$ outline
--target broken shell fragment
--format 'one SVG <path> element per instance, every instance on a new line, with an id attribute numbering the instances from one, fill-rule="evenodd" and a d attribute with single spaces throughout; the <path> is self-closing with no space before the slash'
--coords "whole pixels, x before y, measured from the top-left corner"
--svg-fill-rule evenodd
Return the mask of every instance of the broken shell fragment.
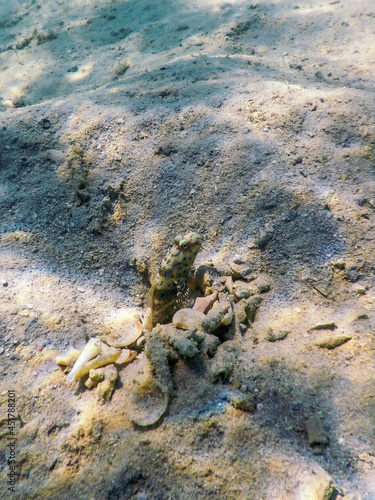
<path id="1" fill-rule="evenodd" d="M 109 334 L 104 337 L 105 342 L 111 347 L 124 348 L 134 344 L 142 334 L 142 326 L 140 321 L 138 312 L 134 309 L 122 309 L 109 319 L 109 327 L 114 330 Z"/>
<path id="2" fill-rule="evenodd" d="M 192 309 L 200 311 L 206 314 L 211 308 L 213 304 L 217 299 L 218 294 L 216 293 L 218 292 L 214 292 L 214 293 L 205 297 L 197 297 L 195 301 L 194 305 Z"/>
<path id="3" fill-rule="evenodd" d="M 116 365 L 126 365 L 132 362 L 136 357 L 138 353 L 134 350 L 126 349 L 122 349 L 121 355 L 119 357 L 116 361 Z"/>
<path id="4" fill-rule="evenodd" d="M 60 355 L 56 357 L 56 361 L 57 365 L 64 367 L 70 367 L 74 365 L 80 354 L 80 351 L 76 349 L 71 349 L 68 353 L 64 355 Z"/>
<path id="5" fill-rule="evenodd" d="M 85 347 L 74 365 L 73 370 L 67 375 L 66 381 L 69 383 L 79 379 L 90 371 L 90 369 L 98 368 L 113 362 L 117 360 L 121 353 L 121 349 L 108 346 L 98 338 L 91 338 Z"/>

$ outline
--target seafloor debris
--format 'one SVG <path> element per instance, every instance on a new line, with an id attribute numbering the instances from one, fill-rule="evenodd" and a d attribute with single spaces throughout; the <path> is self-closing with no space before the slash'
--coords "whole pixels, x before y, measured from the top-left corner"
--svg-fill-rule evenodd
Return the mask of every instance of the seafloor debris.
<path id="1" fill-rule="evenodd" d="M 323 448 L 328 444 L 328 436 L 323 426 L 322 420 L 319 415 L 315 414 L 308 419 L 306 423 L 306 428 L 308 436 L 308 441 L 309 445 L 313 450 L 313 454 L 320 454 L 323 452 Z"/>
<path id="2" fill-rule="evenodd" d="M 67 354 L 58 356 L 56 358 L 56 363 L 60 366 L 71 368 L 77 360 L 80 354 L 80 351 L 76 349 L 71 349 Z"/>
<path id="3" fill-rule="evenodd" d="M 125 348 L 135 343 L 142 334 L 142 326 L 138 312 L 134 309 L 121 309 L 120 313 L 112 322 L 113 331 L 102 338 L 105 343 L 112 347 L 121 348 Z"/>
<path id="4" fill-rule="evenodd" d="M 90 389 L 98 385 L 99 383 L 98 398 L 104 403 L 109 401 L 113 393 L 118 376 L 118 372 L 116 368 L 113 364 L 112 364 L 99 368 L 90 370 L 88 379 L 85 383 L 85 386 Z"/>
<path id="5" fill-rule="evenodd" d="M 308 332 L 316 330 L 334 330 L 338 327 L 337 326 L 334 322 L 328 322 L 326 323 L 321 323 L 317 324 L 312 327 L 308 329 Z"/>
<path id="6" fill-rule="evenodd" d="M 91 338 L 83 350 L 76 362 L 72 370 L 68 375 L 66 379 L 68 383 L 75 381 L 88 373 L 92 369 L 98 368 L 111 363 L 117 360 L 121 353 L 121 349 L 110 347 L 98 338 Z"/>
<path id="7" fill-rule="evenodd" d="M 351 340 L 352 337 L 349 335 L 339 335 L 335 337 L 330 337 L 320 341 L 317 345 L 319 346 L 317 347 L 325 348 L 331 350 L 336 348 Z"/>
<path id="8" fill-rule="evenodd" d="M 129 62 L 126 60 L 121 60 L 120 56 L 119 58 L 118 56 L 115 64 L 113 68 L 114 72 L 115 72 L 116 76 L 120 76 L 124 74 L 130 66 Z"/>
<path id="9" fill-rule="evenodd" d="M 252 325 L 263 296 L 270 288 L 269 282 L 265 285 L 261 278 L 253 277 L 251 283 L 246 283 L 248 294 L 233 294 L 239 282 L 225 269 L 216 269 L 213 264 L 202 264 L 189 278 L 196 288 L 197 301 L 195 307 L 181 308 L 181 291 L 187 283 L 189 273 L 196 256 L 201 247 L 201 240 L 198 234 L 192 232 L 175 238 L 175 244 L 161 265 L 150 292 L 151 313 L 147 319 L 143 331 L 138 310 L 132 309 L 122 309 L 111 315 L 106 325 L 109 330 L 105 335 L 90 340 L 75 363 L 67 378 L 67 383 L 89 374 L 85 381 L 86 388 L 95 388 L 100 401 L 105 402 L 109 400 L 114 390 L 120 367 L 124 367 L 137 358 L 142 368 L 133 380 L 129 403 L 129 417 L 135 426 L 144 429 L 153 428 L 161 422 L 167 411 L 175 390 L 173 372 L 173 366 L 180 359 L 187 363 L 196 358 L 207 367 L 206 372 L 212 383 L 225 383 L 229 381 L 241 360 L 241 339 Z M 69 368 L 78 356 L 77 352 L 56 358 L 58 363 Z M 253 400 L 242 399 L 234 404 L 236 408 L 246 411 L 253 411 Z M 171 323 L 161 324 L 175 312 Z"/>
<path id="10" fill-rule="evenodd" d="M 265 339 L 269 342 L 276 342 L 282 340 L 286 338 L 289 332 L 287 331 L 283 331 L 275 333 L 271 328 L 269 328 L 266 335 Z"/>

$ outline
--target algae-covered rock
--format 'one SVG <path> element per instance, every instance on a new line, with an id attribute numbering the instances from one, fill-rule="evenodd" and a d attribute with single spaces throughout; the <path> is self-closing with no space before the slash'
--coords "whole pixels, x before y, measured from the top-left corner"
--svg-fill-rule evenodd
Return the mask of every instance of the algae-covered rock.
<path id="1" fill-rule="evenodd" d="M 328 435 L 325 430 L 321 419 L 319 415 L 312 415 L 306 423 L 306 428 L 308 436 L 308 442 L 309 446 L 313 448 L 313 452 L 316 454 L 322 453 L 323 449 L 328 443 Z"/>
<path id="2" fill-rule="evenodd" d="M 334 322 L 328 322 L 324 323 L 319 323 L 308 329 L 308 333 L 309 332 L 316 330 L 334 330 L 338 327 L 337 326 Z"/>
<path id="3" fill-rule="evenodd" d="M 118 378 L 118 372 L 115 366 L 112 364 L 101 369 L 104 371 L 104 380 L 99 384 L 98 391 L 98 396 L 100 400 L 104 403 L 110 400 L 115 388 L 116 383 Z"/>
<path id="4" fill-rule="evenodd" d="M 229 341 L 222 344 L 218 349 L 214 357 L 211 361 L 209 368 L 209 372 L 212 382 L 217 383 L 215 382 L 223 383 L 227 380 L 233 371 L 238 356 L 240 351 L 240 347 L 237 343 L 232 341 Z"/>
<path id="5" fill-rule="evenodd" d="M 222 324 L 222 322 L 226 314 L 228 313 L 230 307 L 229 303 L 225 308 L 220 302 L 215 302 L 211 310 L 207 313 L 206 317 L 202 321 L 202 328 L 208 333 L 212 333 L 216 331 Z"/>
<path id="6" fill-rule="evenodd" d="M 115 387 L 118 377 L 118 372 L 115 366 L 112 364 L 96 369 L 91 369 L 89 373 L 89 377 L 85 383 L 85 386 L 89 389 L 96 387 L 99 383 L 98 392 L 98 398 L 104 403 L 109 401 L 114 391 Z"/>
<path id="7" fill-rule="evenodd" d="M 153 332 L 158 334 L 165 344 L 170 346 L 177 351 L 180 356 L 184 358 L 190 358 L 195 356 L 200 351 L 199 346 L 204 338 L 204 333 L 196 328 L 187 331 L 178 329 L 169 323 L 168 325 L 160 325 L 155 328 Z"/>
<path id="8" fill-rule="evenodd" d="M 114 66 L 113 69 L 116 75 L 116 76 L 120 76 L 124 74 L 130 66 L 129 62 L 126 60 L 122 60 L 120 59 L 122 58 L 118 57 Z"/>
<path id="9" fill-rule="evenodd" d="M 236 300 L 239 300 L 249 298 L 250 296 L 255 294 L 255 290 L 253 285 L 250 283 L 245 282 L 241 281 L 235 281 L 232 288 Z"/>
<path id="10" fill-rule="evenodd" d="M 242 410 L 250 413 L 254 413 L 256 408 L 256 407 L 253 396 L 248 394 L 239 394 L 241 395 L 236 395 L 231 402 L 231 403 L 234 408 Z"/>
<path id="11" fill-rule="evenodd" d="M 103 381 L 105 376 L 104 370 L 103 366 L 102 368 L 92 369 L 90 370 L 88 379 L 86 380 L 85 385 L 88 389 L 91 389 L 95 387 L 101 382 Z"/>
<path id="12" fill-rule="evenodd" d="M 207 333 L 204 333 L 204 338 L 201 344 L 200 345 L 200 351 L 204 354 L 211 358 L 216 354 L 217 350 L 221 343 L 220 339 L 215 335 Z"/>
<path id="13" fill-rule="evenodd" d="M 265 339 L 269 342 L 276 342 L 282 340 L 286 338 L 289 332 L 287 331 L 283 331 L 275 333 L 270 327 L 265 337 Z"/>
<path id="14" fill-rule="evenodd" d="M 154 371 L 155 376 L 163 393 L 167 393 L 172 394 L 174 391 L 174 385 L 170 367 L 170 362 L 176 361 L 177 357 L 173 350 L 168 348 L 162 339 L 158 329 L 154 329 L 152 333 L 148 336 L 145 348 L 145 352 L 148 359 L 149 360 Z"/>
<path id="15" fill-rule="evenodd" d="M 317 345 L 319 346 L 317 347 L 325 348 L 331 350 L 336 348 L 351 340 L 352 337 L 347 335 L 341 335 L 334 337 L 330 337 L 320 341 Z"/>
<path id="16" fill-rule="evenodd" d="M 246 301 L 246 314 L 248 323 L 253 323 L 255 318 L 256 313 L 262 301 L 262 297 L 258 296 L 253 296 L 255 297 L 252 297 Z"/>

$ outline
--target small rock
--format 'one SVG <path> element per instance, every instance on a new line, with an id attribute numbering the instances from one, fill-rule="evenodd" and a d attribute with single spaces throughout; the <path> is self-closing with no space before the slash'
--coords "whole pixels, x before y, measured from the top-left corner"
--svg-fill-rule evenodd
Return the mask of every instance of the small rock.
<path id="1" fill-rule="evenodd" d="M 367 286 L 359 283 L 356 284 L 354 284 L 351 288 L 353 292 L 359 295 L 364 295 L 366 294 Z"/>
<path id="2" fill-rule="evenodd" d="M 235 366 L 235 363 L 240 350 L 239 346 L 235 342 L 229 341 L 222 344 L 218 349 L 214 357 L 211 362 L 209 369 L 210 377 L 213 383 L 219 382 L 220 383 L 224 383 L 228 378 L 231 374 Z"/>
<path id="3" fill-rule="evenodd" d="M 230 307 L 229 303 L 226 307 L 221 306 L 220 302 L 215 302 L 211 310 L 202 321 L 202 328 L 208 333 L 212 333 L 218 329 L 221 325 L 224 318 L 228 312 Z"/>
<path id="4" fill-rule="evenodd" d="M 206 333 L 202 342 L 200 345 L 200 350 L 203 354 L 207 354 L 208 357 L 211 358 L 215 355 L 219 346 L 221 342 L 217 336 L 210 334 Z"/>
<path id="5" fill-rule="evenodd" d="M 261 293 L 267 293 L 271 288 L 270 284 L 265 280 L 260 278 L 255 280 L 250 283 L 248 283 L 241 281 L 235 281 L 233 285 L 233 293 L 237 301 L 244 298 L 246 299 L 254 295 Z"/>
<path id="6" fill-rule="evenodd" d="M 325 348 L 331 350 L 336 348 L 349 341 L 353 337 L 349 336 L 343 335 L 344 336 L 330 337 L 327 339 L 320 341 L 317 345 L 318 347 Z"/>
<path id="7" fill-rule="evenodd" d="M 265 249 L 267 245 L 271 240 L 274 234 L 274 228 L 270 226 L 260 230 L 259 233 L 257 240 L 257 244 L 259 248 L 261 250 Z"/>
<path id="8" fill-rule="evenodd" d="M 369 316 L 365 313 L 361 313 L 357 315 L 355 319 L 360 320 L 368 320 L 369 318 Z"/>
<path id="9" fill-rule="evenodd" d="M 247 325 L 244 323 L 239 323 L 239 330 L 242 335 L 247 331 Z"/>
<path id="10" fill-rule="evenodd" d="M 195 301 L 194 305 L 192 309 L 195 310 L 201 311 L 205 314 L 210 310 L 213 304 L 217 299 L 217 292 L 214 292 L 214 293 L 205 297 L 197 297 Z"/>
<path id="11" fill-rule="evenodd" d="M 253 396 L 249 395 L 241 395 L 243 396 L 238 396 L 234 397 L 232 402 L 231 403 L 234 408 L 238 409 L 252 413 L 254 413 L 256 408 Z"/>
<path id="12" fill-rule="evenodd" d="M 321 454 L 324 448 L 328 443 L 328 436 L 323 426 L 321 419 L 318 415 L 312 415 L 306 423 L 306 428 L 308 436 L 308 442 L 309 446 L 313 448 L 313 454 Z"/>
<path id="13" fill-rule="evenodd" d="M 240 281 L 236 281 L 233 285 L 233 293 L 237 301 L 248 298 L 252 295 L 255 295 L 254 285 L 250 284 Z"/>
<path id="14" fill-rule="evenodd" d="M 230 276 L 226 278 L 225 283 L 225 287 L 231 295 L 232 293 L 233 295 L 233 280 L 231 276 Z"/>
<path id="15" fill-rule="evenodd" d="M 179 355 L 183 358 L 193 358 L 199 351 L 198 345 L 204 340 L 204 333 L 196 328 L 186 331 L 180 330 L 169 324 L 167 325 L 160 325 L 153 330 L 154 333 L 158 332 L 161 338 L 165 344 L 168 344 L 178 351 Z"/>
<path id="16" fill-rule="evenodd" d="M 232 307 L 229 305 L 228 311 L 224 316 L 221 321 L 221 325 L 224 326 L 228 326 L 232 323 L 234 315 Z"/>
<path id="17" fill-rule="evenodd" d="M 194 279 L 195 277 L 196 286 L 200 287 L 203 291 L 204 292 L 212 286 L 213 282 L 213 275 L 218 273 L 217 272 L 212 266 L 206 265 L 200 265 L 195 272 Z"/>
<path id="18" fill-rule="evenodd" d="M 267 333 L 265 339 L 269 342 L 274 342 L 282 340 L 286 338 L 289 332 L 287 331 L 283 331 L 278 333 L 274 333 L 272 329 L 270 328 Z"/>
<path id="19" fill-rule="evenodd" d="M 257 289 L 258 293 L 262 293 L 260 294 L 266 293 L 271 290 L 271 285 L 268 283 L 264 281 L 260 281 L 262 282 L 257 283 Z"/>
<path id="20" fill-rule="evenodd" d="M 195 328 L 202 329 L 202 323 L 206 316 L 205 314 L 200 311 L 195 310 L 187 308 L 183 308 L 185 309 L 181 309 L 174 314 L 172 321 L 174 325 L 178 328 L 185 330 L 191 330 Z"/>
<path id="21" fill-rule="evenodd" d="M 338 500 L 339 497 L 343 497 L 345 496 L 343 490 L 335 485 L 331 480 L 324 493 L 323 500 Z M 338 2 L 330 2 L 330 4 L 336 3 L 340 3 Z"/>
<path id="22" fill-rule="evenodd" d="M 329 322 L 325 323 L 320 323 L 308 329 L 309 333 L 310 331 L 319 330 L 334 330 L 338 327 L 337 326 L 334 322 Z"/>
<path id="23" fill-rule="evenodd" d="M 331 265 L 336 268 L 341 270 L 345 269 L 345 263 L 344 259 L 339 259 L 335 261 L 331 261 Z"/>
<path id="24" fill-rule="evenodd" d="M 7 287 L 8 286 L 8 282 L 7 281 L 2 279 L 1 282 L 3 287 Z"/>
<path id="25" fill-rule="evenodd" d="M 124 74 L 130 66 L 128 62 L 129 61 L 123 60 L 122 62 L 121 58 L 118 57 L 116 63 L 113 68 L 114 71 L 117 76 L 120 76 Z"/>
<path id="26" fill-rule="evenodd" d="M 57 165 L 60 165 L 64 163 L 66 159 L 66 155 L 61 151 L 56 149 L 50 149 L 46 151 L 45 157 L 46 159 L 51 161 Z"/>
<path id="27" fill-rule="evenodd" d="M 246 305 L 245 312 L 246 310 L 247 321 L 249 324 L 253 322 L 255 318 L 256 313 L 262 301 L 262 297 L 258 296 L 256 296 L 251 298 L 246 301 Z"/>
<path id="28" fill-rule="evenodd" d="M 247 303 L 245 299 L 241 299 L 239 302 L 234 305 L 234 312 L 235 318 L 238 322 L 239 324 L 242 323 L 246 324 L 247 322 L 247 314 L 246 310 L 247 306 Z"/>
<path id="29" fill-rule="evenodd" d="M 358 280 L 360 276 L 357 270 L 357 265 L 353 262 L 349 262 L 347 263 L 346 263 L 344 275 L 347 280 L 352 282 L 354 283 Z"/>
<path id="30" fill-rule="evenodd" d="M 234 264 L 230 265 L 231 275 L 234 280 L 239 279 L 244 279 L 248 281 L 249 281 L 255 278 L 252 274 L 252 270 L 247 264 L 241 263 L 237 263 L 240 261 L 236 258 Z"/>
<path id="31" fill-rule="evenodd" d="M 104 368 L 99 368 L 95 369 L 91 369 L 89 373 L 89 377 L 85 383 L 85 385 L 88 389 L 92 389 L 98 385 L 98 383 L 103 381 L 105 377 L 105 372 Z"/>
<path id="32" fill-rule="evenodd" d="M 115 366 L 112 364 L 103 368 L 104 370 L 104 380 L 100 384 L 98 388 L 98 396 L 100 400 L 104 403 L 110 400 L 115 388 L 116 383 L 118 378 L 118 372 Z"/>

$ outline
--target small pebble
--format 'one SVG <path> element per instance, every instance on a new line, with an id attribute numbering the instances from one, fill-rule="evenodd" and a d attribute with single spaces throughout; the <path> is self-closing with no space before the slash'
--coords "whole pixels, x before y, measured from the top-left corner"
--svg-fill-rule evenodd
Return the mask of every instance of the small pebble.
<path id="1" fill-rule="evenodd" d="M 355 284 L 351 287 L 352 291 L 359 295 L 365 295 L 366 293 L 366 286 L 362 284 L 358 283 L 356 284 Z"/>
<path id="2" fill-rule="evenodd" d="M 323 323 L 317 324 L 309 329 L 308 331 L 319 330 L 334 330 L 338 327 L 337 326 L 334 322 L 331 322 L 327 323 Z"/>

